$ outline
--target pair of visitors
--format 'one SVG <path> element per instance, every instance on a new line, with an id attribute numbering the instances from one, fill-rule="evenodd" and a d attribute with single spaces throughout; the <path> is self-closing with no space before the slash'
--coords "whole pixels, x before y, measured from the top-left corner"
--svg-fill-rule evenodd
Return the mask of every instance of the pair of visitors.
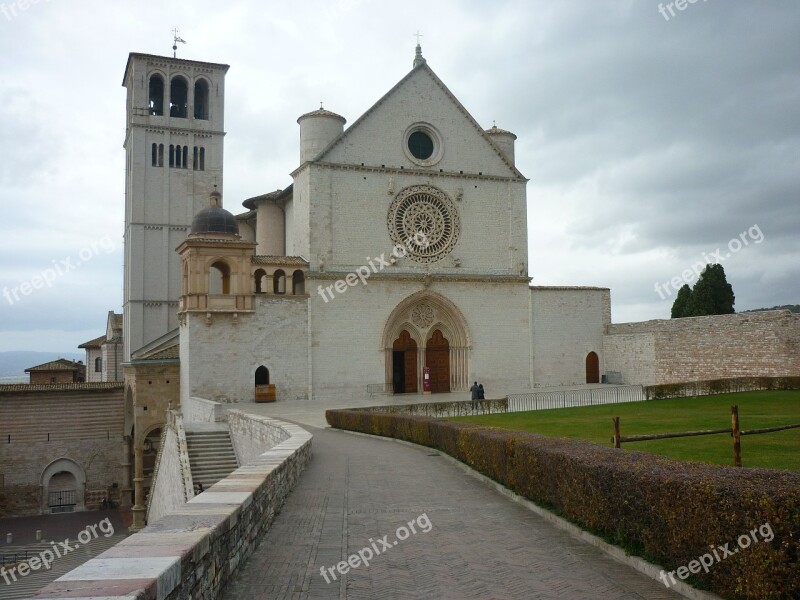
<path id="1" fill-rule="evenodd" d="M 485 392 L 483 384 L 479 384 L 476 380 L 470 390 L 471 394 L 472 406 L 473 410 L 477 405 L 477 400 L 481 400 L 485 399 Z"/>

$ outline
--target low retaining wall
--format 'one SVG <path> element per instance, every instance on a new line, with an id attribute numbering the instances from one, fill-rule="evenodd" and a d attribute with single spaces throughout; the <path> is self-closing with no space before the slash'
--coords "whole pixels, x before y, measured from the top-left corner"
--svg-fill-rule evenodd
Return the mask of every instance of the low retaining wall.
<path id="1" fill-rule="evenodd" d="M 286 432 L 286 439 L 263 453 L 178 509 L 61 577 L 38 593 L 34 598 L 82 598 L 172 600 L 217 598 L 241 562 L 251 554 L 271 524 L 311 457 L 311 434 L 297 426 L 262 417 L 239 414 L 235 418 L 252 421 L 246 426 L 253 431 L 263 429 L 263 440 L 273 434 L 267 432 L 279 427 Z"/>
<path id="2" fill-rule="evenodd" d="M 228 414 L 228 426 L 233 447 L 239 464 L 246 465 L 263 453 L 264 451 L 277 445 L 289 438 L 290 434 L 284 423 L 268 419 L 256 421 L 249 415 L 239 410 L 230 410 Z"/>

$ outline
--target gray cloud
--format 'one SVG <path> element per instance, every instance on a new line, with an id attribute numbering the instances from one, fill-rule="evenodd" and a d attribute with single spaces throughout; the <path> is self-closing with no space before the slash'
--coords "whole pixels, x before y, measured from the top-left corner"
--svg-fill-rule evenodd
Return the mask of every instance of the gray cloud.
<path id="1" fill-rule="evenodd" d="M 800 4 L 778 0 L 712 0 L 692 4 L 666 22 L 650 0 L 410 2 L 400 11 L 378 0 L 303 1 L 291 6 L 247 0 L 221 5 L 216 2 L 40 2 L 10 20 L 0 13 L 0 185 L 0 289 L 27 281 L 52 263 L 107 235 L 118 247 L 12 307 L 0 297 L 0 350 L 27 349 L 70 351 L 93 329 L 101 333 L 108 309 L 121 310 L 121 244 L 124 192 L 124 91 L 120 83 L 128 52 L 170 53 L 170 28 L 177 22 L 188 44 L 179 48 L 180 56 L 230 64 L 226 94 L 225 204 L 236 212 L 242 199 L 289 184 L 298 153 L 297 116 L 323 103 L 352 122 L 409 70 L 418 27 L 427 61 L 482 125 L 496 123 L 517 133 L 517 165 L 528 178 L 530 262 L 534 283 L 611 286 L 615 321 L 667 317 L 671 303 L 654 293 L 653 283 L 666 281 L 756 223 L 764 233 L 764 242 L 741 249 L 723 263 L 741 309 L 800 302 L 800 114 L 800 37 Z"/>

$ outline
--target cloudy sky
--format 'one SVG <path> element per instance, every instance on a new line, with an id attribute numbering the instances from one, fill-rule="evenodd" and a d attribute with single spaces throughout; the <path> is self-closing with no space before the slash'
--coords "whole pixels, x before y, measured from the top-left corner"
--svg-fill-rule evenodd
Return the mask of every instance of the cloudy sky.
<path id="1" fill-rule="evenodd" d="M 670 281 L 700 261 L 722 258 L 739 310 L 800 302 L 800 2 L 793 0 L 698 0 L 679 9 L 649 0 L 453 0 L 389 2 L 354 0 L 283 3 L 259 1 L 0 0 L 0 310 L 0 350 L 74 351 L 77 345 L 102 333 L 107 310 L 121 311 L 125 108 L 125 91 L 121 83 L 128 52 L 171 54 L 171 28 L 177 25 L 187 44 L 179 47 L 179 57 L 231 64 L 226 83 L 225 206 L 238 213 L 242 199 L 287 185 L 298 160 L 298 115 L 324 104 L 352 122 L 411 69 L 417 29 L 429 64 L 482 125 L 507 128 L 517 133 L 516 164 L 528 179 L 530 271 L 537 285 L 593 285 L 611 287 L 614 322 L 668 317 L 674 292 Z"/>

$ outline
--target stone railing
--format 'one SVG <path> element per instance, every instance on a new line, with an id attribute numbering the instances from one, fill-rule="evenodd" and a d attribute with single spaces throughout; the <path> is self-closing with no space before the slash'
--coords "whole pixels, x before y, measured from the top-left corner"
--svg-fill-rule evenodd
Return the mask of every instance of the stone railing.
<path id="1" fill-rule="evenodd" d="M 239 413 L 235 418 L 243 421 L 240 431 L 251 430 L 261 440 L 273 439 L 273 429 L 283 429 L 285 439 L 177 509 L 93 559 L 62 576 L 39 592 L 35 598 L 100 597 L 107 599 L 151 598 L 165 600 L 217 598 L 242 562 L 251 554 L 271 524 L 311 457 L 311 435 L 300 427 L 266 418 Z"/>
<path id="2" fill-rule="evenodd" d="M 214 401 L 198 397 L 191 397 L 181 405 L 181 411 L 184 418 L 187 422 L 210 423 L 225 422 L 227 419 L 227 410 L 224 404 Z"/>
<path id="3" fill-rule="evenodd" d="M 162 433 L 161 442 L 155 468 L 152 479 L 153 483 L 147 504 L 147 522 L 153 522 L 184 504 L 194 497 L 194 489 L 185 431 L 181 414 L 171 408 L 166 414 L 166 423 Z M 175 485 L 179 480 L 181 485 Z"/>

